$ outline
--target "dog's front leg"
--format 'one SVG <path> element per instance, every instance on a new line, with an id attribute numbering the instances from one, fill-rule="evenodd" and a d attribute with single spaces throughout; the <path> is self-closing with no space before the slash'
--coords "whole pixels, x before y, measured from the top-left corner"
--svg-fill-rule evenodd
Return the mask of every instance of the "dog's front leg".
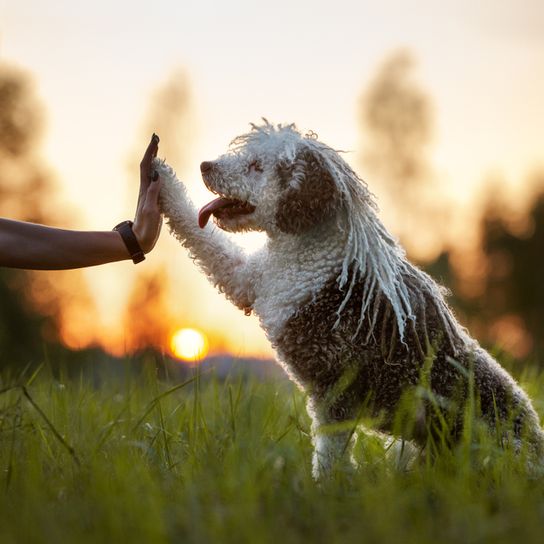
<path id="1" fill-rule="evenodd" d="M 248 309 L 252 307 L 255 298 L 253 286 L 255 278 L 248 265 L 248 260 L 242 249 L 231 241 L 226 235 L 210 224 L 203 229 L 198 226 L 198 216 L 197 211 L 187 194 L 185 186 L 177 178 L 172 168 L 166 162 L 155 159 L 154 168 L 158 171 L 163 183 L 160 195 L 160 206 L 171 231 L 189 251 L 191 256 L 216 287 L 222 292 L 237 306 L 241 309 Z"/>

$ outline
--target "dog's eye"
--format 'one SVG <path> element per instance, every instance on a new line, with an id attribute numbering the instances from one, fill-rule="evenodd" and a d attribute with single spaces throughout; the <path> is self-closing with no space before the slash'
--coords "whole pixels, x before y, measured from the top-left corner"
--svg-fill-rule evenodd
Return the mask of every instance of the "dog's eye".
<path id="1" fill-rule="evenodd" d="M 256 171 L 257 172 L 262 172 L 264 171 L 260 162 L 258 161 L 252 161 L 248 166 L 248 172 Z"/>

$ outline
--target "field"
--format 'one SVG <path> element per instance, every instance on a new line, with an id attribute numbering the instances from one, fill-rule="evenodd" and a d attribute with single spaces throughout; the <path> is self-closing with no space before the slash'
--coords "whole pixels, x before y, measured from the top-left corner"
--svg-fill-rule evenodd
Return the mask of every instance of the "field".
<path id="1" fill-rule="evenodd" d="M 141 367 L 140 372 L 101 378 L 71 377 L 52 372 L 47 366 L 15 376 L 4 372 L 0 388 L 0 541 L 4 544 L 34 542 L 181 542 L 185 543 L 396 542 L 410 543 L 441 542 L 542 542 L 544 529 L 544 477 L 526 477 L 521 459 L 484 438 L 476 444 L 468 435 L 454 452 L 444 452 L 435 459 L 419 459 L 408 468 L 400 466 L 378 437 L 360 438 L 355 452 L 362 469 L 352 475 L 340 472 L 318 485 L 311 479 L 311 445 L 303 396 L 285 380 L 259 381 L 234 375 L 226 380 L 195 371 L 185 381 L 158 377 L 153 361 Z M 544 374 L 526 372 L 519 378 L 534 400 L 539 413 L 544 415 Z"/>

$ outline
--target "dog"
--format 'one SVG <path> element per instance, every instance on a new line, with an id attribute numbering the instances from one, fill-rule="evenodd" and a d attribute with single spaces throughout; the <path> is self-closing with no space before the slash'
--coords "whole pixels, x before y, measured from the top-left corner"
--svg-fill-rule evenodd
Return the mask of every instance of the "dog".
<path id="1" fill-rule="evenodd" d="M 445 301 L 445 291 L 432 278 L 408 261 L 404 251 L 378 218 L 376 202 L 368 187 L 337 152 L 317 139 L 314 133 L 303 135 L 295 125 L 273 125 L 266 121 L 233 140 L 227 153 L 215 160 L 201 162 L 201 174 L 206 187 L 217 197 L 197 212 L 172 169 L 160 159 L 154 163 L 163 181 L 160 198 L 161 208 L 171 230 L 213 284 L 239 309 L 257 316 L 285 371 L 307 394 L 307 409 L 312 420 L 313 474 L 317 479 L 329 473 L 342 459 L 346 459 L 353 442 L 353 427 L 364 412 L 376 418 L 378 430 L 398 435 L 424 446 L 438 435 L 453 447 L 463 431 L 464 404 L 473 391 L 477 397 L 481 418 L 489 428 L 511 442 L 517 450 L 526 442 L 531 458 L 538 463 L 544 450 L 544 433 L 528 397 L 508 373 L 461 327 Z M 267 235 L 266 246 L 249 256 L 222 232 L 264 231 Z M 428 393 L 420 397 L 413 419 L 396 417 L 406 395 L 420 390 L 423 381 Z M 218 229 L 209 223 L 212 216 Z"/>

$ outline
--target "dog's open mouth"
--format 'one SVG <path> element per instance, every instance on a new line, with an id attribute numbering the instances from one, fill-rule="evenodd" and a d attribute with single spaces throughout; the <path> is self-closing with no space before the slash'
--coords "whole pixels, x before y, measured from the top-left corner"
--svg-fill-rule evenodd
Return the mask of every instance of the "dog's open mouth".
<path id="1" fill-rule="evenodd" d="M 219 219 L 230 219 L 236 216 L 249 214 L 255 212 L 255 207 L 247 202 L 242 201 L 235 199 L 223 197 L 220 197 L 210 202 L 200 209 L 198 216 L 199 227 L 204 228 L 208 222 L 212 214 Z"/>

